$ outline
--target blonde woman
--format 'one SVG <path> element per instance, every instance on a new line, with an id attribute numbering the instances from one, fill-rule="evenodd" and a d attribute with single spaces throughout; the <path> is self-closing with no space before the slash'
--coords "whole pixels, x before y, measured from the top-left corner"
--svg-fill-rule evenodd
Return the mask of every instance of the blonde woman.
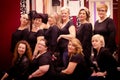
<path id="1" fill-rule="evenodd" d="M 87 80 L 87 79 L 89 76 L 89 69 L 86 64 L 83 52 L 81 51 L 83 51 L 82 46 L 79 40 L 75 38 L 74 38 L 70 40 L 69 39 L 68 47 L 68 51 L 69 61 L 67 67 L 63 70 L 61 72 L 62 75 L 65 75 L 61 77 L 63 80 Z"/>
<path id="2" fill-rule="evenodd" d="M 48 21 L 49 27 L 46 31 L 45 33 L 45 37 L 48 42 L 48 48 L 51 52 L 52 54 L 56 51 L 57 47 L 57 38 L 59 37 L 60 31 L 57 24 L 57 20 L 55 15 L 53 14 L 49 14 L 48 17 Z"/>
<path id="3" fill-rule="evenodd" d="M 94 65 L 95 65 L 94 70 L 89 80 L 94 80 L 92 79 L 97 80 L 118 80 L 117 77 L 117 62 L 116 61 L 111 54 L 109 50 L 110 49 L 105 48 L 105 44 L 104 37 L 103 36 L 99 34 L 96 34 L 92 36 L 92 42 L 91 40 L 93 48 L 96 50 L 92 56 L 93 56 L 93 57 L 92 61 Z"/>
<path id="4" fill-rule="evenodd" d="M 57 41 L 58 39 L 58 44 L 59 50 L 61 54 L 62 55 L 60 55 L 63 60 L 64 64 L 65 67 L 66 65 L 67 51 L 68 40 L 73 37 L 75 38 L 76 37 L 76 33 L 75 26 L 74 26 L 72 21 L 69 19 L 70 15 L 70 9 L 67 7 L 62 7 L 61 10 L 61 21 L 62 25 L 60 27 L 60 33 L 61 33 L 58 38 Z"/>
<path id="5" fill-rule="evenodd" d="M 116 44 L 115 40 L 116 34 L 116 29 L 113 19 L 112 19 L 109 17 L 107 17 L 108 6 L 104 3 L 102 3 L 97 6 L 97 10 L 99 18 L 95 23 L 94 28 L 94 34 L 99 34 L 103 35 L 103 36 L 105 40 L 105 47 L 109 49 L 112 55 L 116 49 Z"/>
<path id="6" fill-rule="evenodd" d="M 30 29 L 29 24 L 30 21 L 29 20 L 28 14 L 22 14 L 20 18 L 20 24 L 18 28 L 17 28 L 15 32 L 12 33 L 11 42 L 11 52 L 13 53 L 15 48 L 15 44 L 16 45 L 18 41 L 23 40 L 27 40 L 27 36 L 29 32 L 29 27 Z"/>

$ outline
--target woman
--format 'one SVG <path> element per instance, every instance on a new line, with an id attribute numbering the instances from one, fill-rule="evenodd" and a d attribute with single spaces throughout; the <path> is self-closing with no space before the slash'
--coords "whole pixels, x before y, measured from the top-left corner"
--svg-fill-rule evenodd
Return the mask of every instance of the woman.
<path id="1" fill-rule="evenodd" d="M 105 47 L 109 49 L 111 53 L 112 55 L 116 49 L 116 41 L 115 43 L 116 32 L 115 25 L 113 19 L 112 19 L 109 17 L 107 17 L 107 13 L 108 7 L 106 4 L 100 4 L 97 6 L 97 10 L 99 18 L 95 23 L 94 28 L 94 34 L 100 34 L 104 36 L 105 42 Z"/>
<path id="2" fill-rule="evenodd" d="M 116 61 L 111 54 L 109 50 L 110 49 L 105 48 L 105 46 L 104 37 L 102 35 L 96 34 L 97 35 L 93 35 L 92 39 L 91 43 L 92 41 L 92 45 L 93 47 L 96 51 L 92 56 L 92 58 L 93 56 L 92 61 L 94 65 L 93 72 L 91 75 L 90 79 L 88 80 L 118 80 L 117 77 L 118 77 L 117 74 L 117 62 Z"/>
<path id="3" fill-rule="evenodd" d="M 90 14 L 89 10 L 85 7 L 84 7 L 82 8 L 81 8 L 78 14 L 78 18 L 80 22 L 79 21 L 80 24 L 77 29 L 76 36 L 79 40 L 81 43 L 83 48 L 83 52 L 86 58 L 90 59 L 91 53 L 91 45 L 92 47 L 91 43 L 92 31 L 92 24 L 89 22 Z"/>
<path id="4" fill-rule="evenodd" d="M 18 41 L 23 40 L 27 40 L 27 36 L 29 32 L 29 21 L 28 14 L 22 14 L 20 20 L 20 25 L 14 33 L 12 33 L 11 44 L 11 51 L 13 54 L 15 46 Z"/>
<path id="5" fill-rule="evenodd" d="M 29 43 L 32 49 L 32 52 L 34 52 L 35 46 L 37 42 L 38 39 L 42 37 L 44 37 L 44 30 L 43 30 L 46 25 L 42 22 L 43 18 L 41 14 L 37 13 L 33 16 L 33 22 L 31 32 L 30 30 L 29 34 L 27 38 L 29 38 L 27 40 Z M 33 54 L 33 56 L 34 56 L 34 55 Z"/>
<path id="6" fill-rule="evenodd" d="M 49 27 L 45 33 L 45 37 L 48 42 L 48 48 L 52 54 L 56 51 L 57 47 L 57 39 L 60 33 L 60 31 L 57 24 L 57 20 L 54 14 L 50 14 L 49 16 L 48 14 L 48 23 Z"/>
<path id="7" fill-rule="evenodd" d="M 65 80 L 87 80 L 87 79 L 89 76 L 89 69 L 86 64 L 83 52 L 81 51 L 83 51 L 82 46 L 79 40 L 75 38 L 74 38 L 70 40 L 69 39 L 68 47 L 68 51 L 69 61 L 67 67 L 63 70 L 61 71 L 61 75 L 63 75 L 61 78 Z"/>
<path id="8" fill-rule="evenodd" d="M 62 7 L 61 10 L 61 21 L 62 25 L 60 27 L 60 34 L 57 40 L 58 40 L 58 46 L 60 53 L 61 58 L 63 59 L 64 65 L 65 67 L 67 64 L 66 65 L 67 61 L 66 60 L 68 59 L 66 59 L 68 55 L 67 52 L 67 50 L 68 40 L 73 37 L 75 38 L 76 37 L 76 33 L 75 26 L 74 26 L 72 21 L 69 19 L 70 15 L 70 11 L 68 7 Z"/>
<path id="9" fill-rule="evenodd" d="M 12 62 L 12 67 L 8 70 L 9 71 L 5 73 L 1 79 L 2 80 L 13 80 L 11 79 L 18 80 L 26 80 L 27 78 L 25 76 L 26 71 L 27 72 L 29 65 L 32 59 L 32 52 L 29 44 L 27 44 L 29 43 L 24 40 L 20 40 L 22 41 L 19 41 L 16 45 L 14 53 L 14 56 Z"/>
<path id="10" fill-rule="evenodd" d="M 36 46 L 38 50 L 38 53 L 37 54 L 33 59 L 29 68 L 28 75 L 28 79 L 33 80 L 50 80 L 50 70 L 51 66 L 50 68 L 51 63 L 51 59 L 52 59 L 50 54 L 47 50 L 48 47 L 46 46 L 48 45 L 45 39 L 41 39 L 41 41 L 40 39 Z"/>

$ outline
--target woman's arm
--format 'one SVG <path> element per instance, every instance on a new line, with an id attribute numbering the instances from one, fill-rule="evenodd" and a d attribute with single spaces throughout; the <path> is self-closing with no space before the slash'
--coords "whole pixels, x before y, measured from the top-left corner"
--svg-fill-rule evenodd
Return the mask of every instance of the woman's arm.
<path id="1" fill-rule="evenodd" d="M 40 66 L 39 69 L 38 69 L 30 75 L 29 74 L 29 79 L 33 78 L 34 77 L 39 77 L 44 75 L 49 69 L 50 65 L 42 65 L 44 66 Z"/>
<path id="2" fill-rule="evenodd" d="M 74 71 L 77 65 L 77 63 L 73 62 L 69 62 L 68 67 L 64 70 L 60 71 L 63 73 L 68 74 L 72 74 Z"/>
<path id="3" fill-rule="evenodd" d="M 1 79 L 2 80 L 4 80 L 9 76 L 6 72 Z"/>
<path id="4" fill-rule="evenodd" d="M 65 35 L 67 34 L 63 35 L 65 34 L 59 36 L 57 40 L 57 41 L 62 38 L 70 40 L 69 39 L 76 37 L 76 33 L 75 26 L 71 25 L 73 26 L 70 26 L 69 30 L 70 34 Z"/>

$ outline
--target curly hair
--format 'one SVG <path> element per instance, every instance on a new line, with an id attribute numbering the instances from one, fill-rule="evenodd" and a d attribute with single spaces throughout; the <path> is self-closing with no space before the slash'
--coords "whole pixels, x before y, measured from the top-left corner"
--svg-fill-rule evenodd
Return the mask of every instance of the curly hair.
<path id="1" fill-rule="evenodd" d="M 24 40 L 20 40 L 22 41 L 19 41 L 16 45 L 13 55 L 12 65 L 14 65 L 14 64 L 18 58 L 19 56 L 18 50 L 18 46 L 21 44 L 25 44 L 26 46 L 26 50 L 24 54 L 25 55 L 26 55 L 31 62 L 32 58 L 32 51 L 30 46 L 28 42 Z"/>

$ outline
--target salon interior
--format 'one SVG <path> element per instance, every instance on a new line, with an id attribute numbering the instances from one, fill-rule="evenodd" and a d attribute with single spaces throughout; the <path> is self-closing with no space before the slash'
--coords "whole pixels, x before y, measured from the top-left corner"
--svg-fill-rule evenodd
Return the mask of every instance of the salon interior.
<path id="1" fill-rule="evenodd" d="M 19 25 L 20 23 L 19 18 L 20 20 L 20 15 L 25 13 L 29 14 L 30 11 L 35 11 L 39 13 L 48 14 L 52 13 L 53 12 L 59 12 L 60 8 L 64 6 L 65 6 L 69 7 L 70 11 L 70 15 L 73 20 L 75 25 L 76 25 L 77 18 L 78 12 L 81 7 L 87 7 L 89 10 L 91 15 L 90 16 L 90 20 L 93 26 L 98 17 L 98 16 L 96 12 L 96 6 L 100 3 L 106 3 L 108 6 L 108 11 L 107 16 L 111 17 L 114 20 L 116 28 L 116 38 L 117 50 L 117 54 L 116 52 L 117 57 L 116 57 L 119 63 L 120 63 L 120 0 L 14 0 L 10 1 L 6 0 L 0 0 L 0 9 L 1 13 L 0 18 L 0 28 L 1 26 L 0 33 L 0 70 L 6 70 L 10 67 L 12 58 L 13 56 L 11 52 L 10 51 L 11 39 L 11 35 L 16 29 Z"/>

